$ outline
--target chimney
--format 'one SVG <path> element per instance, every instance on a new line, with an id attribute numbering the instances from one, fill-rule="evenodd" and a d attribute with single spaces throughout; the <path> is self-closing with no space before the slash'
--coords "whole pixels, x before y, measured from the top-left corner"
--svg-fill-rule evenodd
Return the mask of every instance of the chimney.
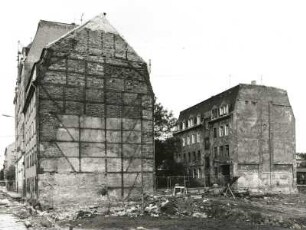
<path id="1" fill-rule="evenodd" d="M 256 80 L 252 80 L 254 81 L 251 81 L 251 85 L 256 85 Z"/>

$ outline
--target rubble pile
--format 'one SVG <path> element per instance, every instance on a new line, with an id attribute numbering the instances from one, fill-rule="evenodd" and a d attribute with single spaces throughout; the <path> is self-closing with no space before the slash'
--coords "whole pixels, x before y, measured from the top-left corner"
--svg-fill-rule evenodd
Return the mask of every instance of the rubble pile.
<path id="1" fill-rule="evenodd" d="M 228 197 L 205 194 L 198 194 L 182 196 L 174 196 L 163 194 L 161 195 L 147 195 L 143 201 L 134 201 L 118 203 L 112 205 L 103 205 L 84 208 L 63 209 L 49 210 L 42 211 L 33 207 L 26 203 L 22 203 L 9 199 L 0 199 L 0 205 L 8 209 L 18 217 L 23 220 L 27 228 L 36 229 L 54 229 L 62 223 L 72 223 L 82 220 L 98 217 L 102 217 L 106 218 L 111 217 L 129 217 L 133 218 L 140 217 L 149 217 L 165 219 L 166 218 L 177 218 L 181 217 L 188 218 L 226 220 L 230 222 L 247 222 L 258 225 L 267 225 L 284 227 L 294 229 L 306 229 L 306 208 L 305 204 L 306 200 L 306 196 L 267 195 L 245 195 L 235 199 Z"/>

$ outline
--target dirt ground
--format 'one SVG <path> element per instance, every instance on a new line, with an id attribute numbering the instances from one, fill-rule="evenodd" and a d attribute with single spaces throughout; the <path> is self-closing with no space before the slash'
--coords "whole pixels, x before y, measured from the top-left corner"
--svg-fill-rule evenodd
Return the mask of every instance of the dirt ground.
<path id="1" fill-rule="evenodd" d="M 120 207 L 112 208 L 109 210 L 100 210 L 96 209 L 91 211 L 83 212 L 74 219 L 70 221 L 65 221 L 59 222 L 60 226 L 66 226 L 70 225 L 76 227 L 73 229 L 306 229 L 306 194 L 296 194 L 294 195 L 247 196 L 234 198 L 230 197 L 207 195 L 202 196 L 194 195 L 183 197 L 161 196 L 148 196 L 146 199 L 143 213 L 140 203 L 126 204 Z"/>
<path id="2" fill-rule="evenodd" d="M 3 193 L 0 196 L 0 209 L 4 213 L 8 213 L 16 216 L 27 225 L 28 229 L 36 230 L 47 229 L 55 230 L 72 229 L 76 230 L 93 229 L 126 229 L 131 230 L 158 229 L 162 230 L 177 229 L 251 229 L 306 229 L 306 194 L 301 193 L 293 195 L 246 195 L 236 198 L 210 194 L 193 194 L 182 197 L 174 197 L 168 194 L 146 195 L 143 204 L 139 201 L 127 202 L 119 204 L 115 206 L 102 205 L 80 210 L 36 210 L 28 204 L 17 202 Z"/>
<path id="3" fill-rule="evenodd" d="M 158 217 L 160 218 L 146 216 L 133 218 L 127 217 L 104 217 L 98 216 L 91 219 L 86 219 L 73 222 L 76 225 L 75 230 L 96 229 L 123 229 L 130 230 L 135 229 L 142 230 L 146 229 L 157 230 L 157 229 L 170 230 L 203 229 L 219 230 L 223 229 L 232 230 L 255 230 L 259 229 L 268 230 L 272 230 L 287 229 L 287 228 L 271 226 L 269 225 L 261 225 L 253 224 L 246 222 L 237 222 L 225 220 L 215 219 L 203 219 L 183 217 L 170 218 L 168 217 Z"/>

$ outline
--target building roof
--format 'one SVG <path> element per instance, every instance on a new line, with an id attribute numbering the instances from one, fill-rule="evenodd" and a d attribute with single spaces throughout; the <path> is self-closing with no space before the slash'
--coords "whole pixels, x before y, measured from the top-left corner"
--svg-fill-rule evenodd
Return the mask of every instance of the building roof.
<path id="1" fill-rule="evenodd" d="M 85 28 L 89 29 L 93 31 L 98 31 L 96 30 L 102 31 L 105 33 L 119 34 L 117 30 L 112 26 L 106 18 L 104 14 L 101 14 L 95 17 L 83 24 L 68 31 L 64 34 L 56 39 L 54 39 L 47 44 L 46 45 L 47 48 L 51 47 L 54 44 L 63 39 L 67 37 L 75 32 L 79 31 Z"/>
<path id="2" fill-rule="evenodd" d="M 196 116 L 199 114 L 203 114 L 210 111 L 214 106 L 219 106 L 224 103 L 225 104 L 230 104 L 228 105 L 234 104 L 235 100 L 236 100 L 240 85 L 231 88 L 223 92 L 211 97 L 210 98 L 199 103 L 184 110 L 180 112 L 179 119 L 180 121 L 189 119 L 190 114 L 191 115 Z"/>
<path id="3" fill-rule="evenodd" d="M 265 97 L 274 103 L 283 105 L 290 106 L 289 100 L 287 96 L 287 92 L 285 90 L 273 87 L 263 86 L 265 85 L 243 84 L 239 84 L 210 98 L 199 103 L 184 110 L 180 112 L 179 119 L 177 120 L 181 121 L 186 120 L 190 118 L 190 116 L 196 116 L 199 114 L 204 114 L 207 112 L 211 111 L 214 107 L 218 108 L 223 104 L 227 104 L 230 106 L 228 111 L 232 111 L 234 108 L 236 100 L 260 100 L 261 97 Z"/>
<path id="4" fill-rule="evenodd" d="M 113 34 L 120 36 L 125 42 L 127 46 L 126 49 L 133 53 L 134 53 L 137 58 L 141 62 L 146 63 L 126 41 L 123 36 L 119 34 L 119 33 L 110 23 L 107 19 L 104 13 L 97 16 L 96 16 L 82 25 L 79 26 L 69 31 L 68 32 L 57 39 L 50 42 L 46 47 L 47 48 L 51 48 L 62 40 L 70 36 L 76 36 L 79 31 L 86 29 L 93 31 L 98 31 L 106 33 Z"/>
<path id="5" fill-rule="evenodd" d="M 32 42 L 28 45 L 29 51 L 27 56 L 25 60 L 23 72 L 23 77 L 25 77 L 25 84 L 27 83 L 30 76 L 31 71 L 34 65 L 40 58 L 42 52 L 45 47 L 51 42 L 57 39 L 63 35 L 70 31 L 78 25 L 72 24 L 70 24 L 55 22 L 41 20 L 38 25 L 38 27 L 34 38 Z"/>

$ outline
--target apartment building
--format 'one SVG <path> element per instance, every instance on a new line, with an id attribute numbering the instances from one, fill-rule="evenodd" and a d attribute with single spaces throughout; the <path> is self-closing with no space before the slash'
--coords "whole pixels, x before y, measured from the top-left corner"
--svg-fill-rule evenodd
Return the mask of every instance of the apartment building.
<path id="1" fill-rule="evenodd" d="M 240 177 L 235 185 L 238 188 L 249 189 L 253 191 L 278 192 L 290 193 L 296 191 L 295 142 L 295 120 L 286 90 L 254 84 L 240 84 L 180 112 L 176 130 L 174 136 L 181 138 L 182 148 L 181 152 L 175 154 L 175 161 L 183 163 L 186 169 L 186 174 L 198 180 L 202 185 L 209 186 L 215 183 L 225 185 L 235 177 Z"/>

